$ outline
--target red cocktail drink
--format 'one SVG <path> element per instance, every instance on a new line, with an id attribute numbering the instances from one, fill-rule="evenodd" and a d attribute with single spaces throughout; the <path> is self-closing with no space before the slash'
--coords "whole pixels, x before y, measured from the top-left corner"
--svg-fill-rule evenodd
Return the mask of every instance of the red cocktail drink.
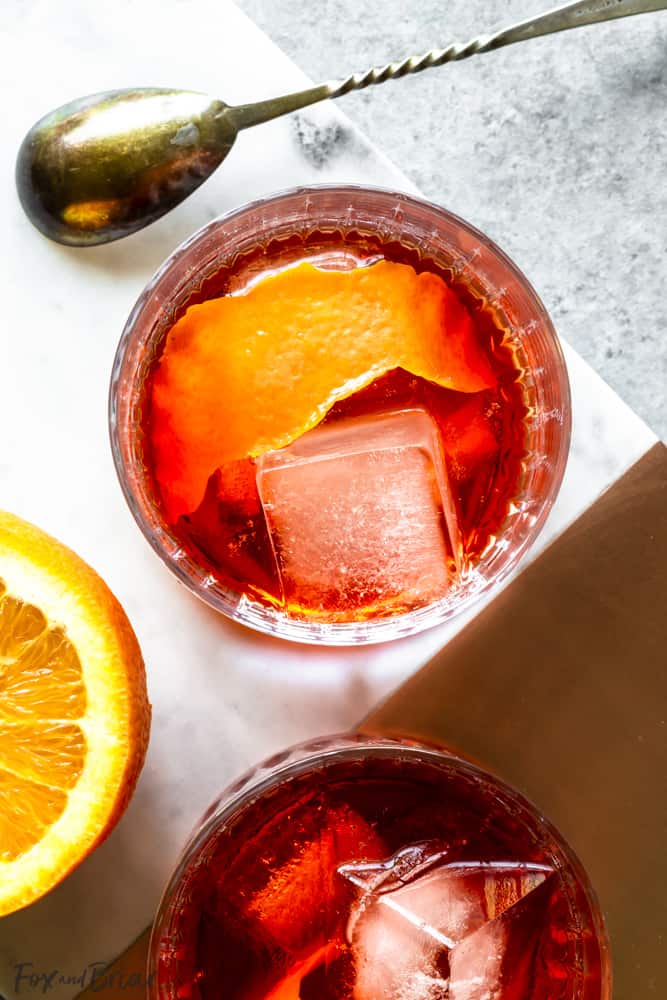
<path id="1" fill-rule="evenodd" d="M 327 188 L 287 194 L 249 207 L 208 227 L 173 256 L 138 303 L 119 348 L 112 387 L 112 439 L 121 481 L 132 508 L 153 546 L 183 581 L 214 606 L 251 625 L 295 639 L 334 642 L 374 641 L 410 633 L 451 616 L 504 576 L 529 545 L 546 517 L 563 473 L 569 435 L 569 399 L 563 359 L 547 316 L 526 280 L 487 238 L 438 208 L 386 192 Z"/>
<path id="2" fill-rule="evenodd" d="M 206 1000 L 462 1000 L 607 1000 L 609 988 L 605 937 L 597 907 L 580 865 L 554 829 L 521 797 L 489 775 L 456 758 L 430 748 L 361 739 L 313 744 L 286 760 L 284 755 L 217 807 L 192 842 L 165 897 L 153 934 L 154 997 Z"/>

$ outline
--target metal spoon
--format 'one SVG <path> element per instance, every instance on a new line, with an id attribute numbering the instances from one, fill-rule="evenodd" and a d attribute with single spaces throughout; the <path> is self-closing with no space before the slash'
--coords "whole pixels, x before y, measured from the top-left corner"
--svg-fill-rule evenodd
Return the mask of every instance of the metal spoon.
<path id="1" fill-rule="evenodd" d="M 87 246 L 106 243 L 139 231 L 175 207 L 204 182 L 228 154 L 239 131 L 327 99 L 518 42 L 572 28 L 636 14 L 667 9 L 667 0 L 587 0 L 571 3 L 489 35 L 481 35 L 464 44 L 457 43 L 337 81 L 324 83 L 306 90 L 257 103 L 234 107 L 204 94 L 176 90 L 147 88 L 111 91 L 74 100 L 45 116 L 31 128 L 20 147 L 15 170 L 20 201 L 30 220 L 43 234 L 64 245 Z"/>

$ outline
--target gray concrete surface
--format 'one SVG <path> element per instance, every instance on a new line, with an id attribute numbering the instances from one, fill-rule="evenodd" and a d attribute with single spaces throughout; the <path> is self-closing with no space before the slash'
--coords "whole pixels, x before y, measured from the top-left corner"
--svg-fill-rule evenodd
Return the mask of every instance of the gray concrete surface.
<path id="1" fill-rule="evenodd" d="M 424 194 L 472 222 L 496 240 L 529 276 L 545 302 L 560 332 L 661 436 L 667 439 L 667 182 L 667 16 L 667 12 L 640 16 L 526 43 L 346 97 L 339 103 L 355 122 L 416 182 Z M 301 0 L 239 0 L 240 6 L 314 79 L 329 79 L 469 36 L 548 9 L 550 0 L 365 0 Z"/>

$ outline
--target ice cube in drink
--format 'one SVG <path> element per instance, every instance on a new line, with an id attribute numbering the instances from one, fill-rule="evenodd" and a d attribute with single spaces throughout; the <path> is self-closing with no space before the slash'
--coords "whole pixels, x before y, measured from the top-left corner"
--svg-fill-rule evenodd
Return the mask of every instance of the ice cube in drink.
<path id="1" fill-rule="evenodd" d="M 359 888 L 359 897 L 351 912 L 347 934 L 356 961 L 355 1000 L 374 1000 L 378 997 L 401 1000 L 406 996 L 406 984 L 410 984 L 409 1000 L 430 1000 L 434 998 L 492 998 L 504 964 L 503 950 L 510 947 L 509 925 L 499 922 L 501 917 L 555 874 L 549 865 L 512 862 L 446 862 L 448 851 L 423 843 L 416 849 L 409 847 L 379 865 L 364 863 L 343 865 L 338 871 Z M 475 933 L 490 923 L 495 927 L 486 937 Z M 460 953 L 459 948 L 473 936 L 476 944 Z"/>
<path id="2" fill-rule="evenodd" d="M 322 425 L 282 449 L 265 454 L 258 459 L 257 484 L 277 563 L 285 601 L 293 615 L 301 605 L 339 620 L 377 613 L 403 611 L 435 601 L 445 593 L 458 568 L 459 540 L 455 506 L 451 496 L 437 425 L 425 409 L 415 407 Z"/>
<path id="3" fill-rule="evenodd" d="M 557 989 L 573 992 L 577 997 L 576 974 L 567 982 L 567 976 L 558 986 L 558 969 L 554 967 L 552 984 L 547 988 L 543 971 L 539 966 L 544 950 L 542 938 L 548 926 L 554 879 L 544 881 L 498 916 L 464 938 L 449 954 L 450 971 L 448 1000 L 540 1000 L 559 996 Z"/>

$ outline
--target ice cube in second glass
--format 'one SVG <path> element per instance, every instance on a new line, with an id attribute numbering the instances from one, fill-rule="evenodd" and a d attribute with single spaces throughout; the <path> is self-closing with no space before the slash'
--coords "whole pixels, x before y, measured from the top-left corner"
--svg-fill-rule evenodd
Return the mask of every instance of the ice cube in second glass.
<path id="1" fill-rule="evenodd" d="M 521 938 L 519 950 L 525 949 L 533 958 L 541 932 L 538 917 L 543 918 L 551 890 L 550 884 L 544 896 L 540 891 L 550 880 L 554 870 L 542 864 L 507 862 L 444 862 L 448 853 L 423 843 L 410 853 L 405 849 L 383 863 L 348 863 L 338 868 L 339 874 L 361 890 L 358 902 L 350 914 L 347 935 L 355 956 L 356 978 L 354 1000 L 375 1000 L 380 996 L 389 1000 L 501 1000 L 495 988 L 504 976 L 509 955 L 518 971 L 515 939 Z M 521 916 L 526 899 L 535 899 L 528 922 Z M 519 992 L 510 994 L 518 1000 L 529 1000 Z M 531 937 L 530 918 L 534 925 Z"/>
<path id="2" fill-rule="evenodd" d="M 396 613 L 427 605 L 445 596 L 459 566 L 459 543 L 454 502 L 450 494 L 437 425 L 425 409 L 413 408 L 346 420 L 316 428 L 284 448 L 259 457 L 257 483 L 281 579 L 284 599 L 291 611 L 340 621 L 374 613 Z"/>

